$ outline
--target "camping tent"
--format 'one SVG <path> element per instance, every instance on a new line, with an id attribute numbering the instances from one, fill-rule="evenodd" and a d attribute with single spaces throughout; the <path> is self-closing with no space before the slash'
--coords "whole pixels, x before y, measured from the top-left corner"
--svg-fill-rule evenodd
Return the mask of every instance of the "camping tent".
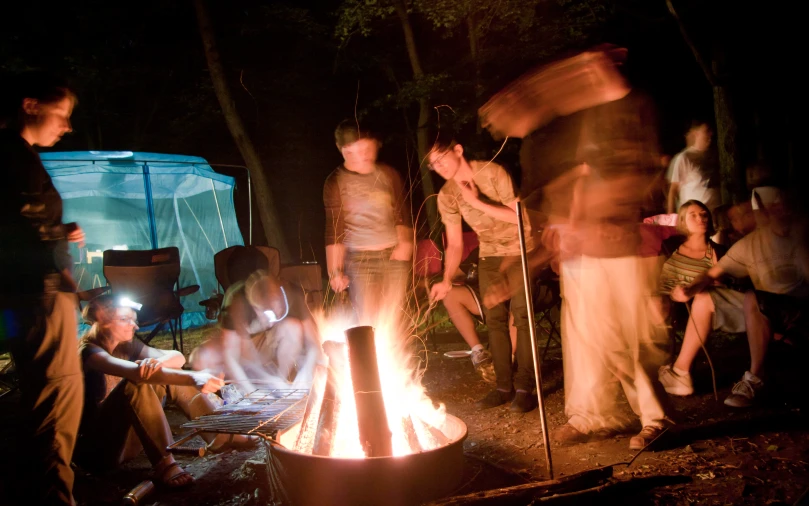
<path id="1" fill-rule="evenodd" d="M 74 275 L 81 291 L 107 284 L 101 268 L 103 251 L 109 249 L 152 249 L 171 246 L 179 247 L 181 259 L 180 286 L 199 285 L 200 291 L 184 298 L 183 328 L 189 328 L 207 323 L 203 309 L 198 303 L 217 289 L 213 258 L 215 253 L 230 246 L 243 244 L 235 213 L 233 198 L 234 178 L 214 172 L 205 159 L 191 156 L 133 152 L 112 152 L 90 151 L 42 153 L 41 158 L 64 202 L 64 222 L 78 222 L 86 234 L 86 246 L 80 249 L 73 245 Z"/>

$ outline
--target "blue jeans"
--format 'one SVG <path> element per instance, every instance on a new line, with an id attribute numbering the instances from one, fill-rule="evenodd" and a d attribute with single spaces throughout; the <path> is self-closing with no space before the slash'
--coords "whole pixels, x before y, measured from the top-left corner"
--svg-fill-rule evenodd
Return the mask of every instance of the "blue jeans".
<path id="1" fill-rule="evenodd" d="M 359 325 L 368 325 L 376 327 L 385 322 L 384 318 L 395 318 L 394 328 L 398 328 L 402 311 L 410 262 L 390 260 L 393 247 L 378 251 L 348 251 L 346 261 L 346 273 L 349 279 L 349 295 L 356 314 Z"/>

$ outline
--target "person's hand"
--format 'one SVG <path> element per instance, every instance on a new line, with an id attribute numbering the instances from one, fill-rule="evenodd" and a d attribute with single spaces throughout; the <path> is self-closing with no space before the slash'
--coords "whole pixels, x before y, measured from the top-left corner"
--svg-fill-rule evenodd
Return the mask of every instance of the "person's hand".
<path id="1" fill-rule="evenodd" d="M 407 262 L 412 258 L 413 246 L 412 242 L 399 242 L 393 250 L 390 257 L 390 260 L 395 261 L 402 261 Z"/>
<path id="2" fill-rule="evenodd" d="M 77 223 L 72 222 L 64 225 L 65 232 L 67 241 L 73 243 L 78 243 L 79 247 L 85 247 L 85 235 L 83 231 Z"/>
<path id="3" fill-rule="evenodd" d="M 158 359 L 154 358 L 146 358 L 141 360 L 136 360 L 135 362 L 139 367 L 138 372 L 141 380 L 147 380 L 153 376 L 157 371 L 161 369 L 163 364 Z"/>
<path id="4" fill-rule="evenodd" d="M 216 376 L 204 371 L 200 371 L 191 373 L 195 383 L 195 387 L 203 393 L 205 394 L 210 393 L 214 393 L 220 390 L 225 384 L 222 376 Z"/>
<path id="5" fill-rule="evenodd" d="M 334 292 L 338 293 L 342 292 L 348 288 L 349 284 L 349 280 L 348 276 L 343 273 L 339 273 L 332 276 L 329 281 L 330 286 Z"/>
<path id="6" fill-rule="evenodd" d="M 540 240 L 541 243 L 544 248 L 545 249 L 552 252 L 560 252 L 560 236 L 558 230 L 553 227 L 547 226 L 542 229 Z"/>
<path id="7" fill-rule="evenodd" d="M 470 181 L 462 181 L 459 186 L 461 191 L 462 196 L 464 200 L 473 205 L 479 201 L 479 192 L 474 182 Z"/>
<path id="8" fill-rule="evenodd" d="M 671 299 L 676 302 L 680 302 L 684 303 L 688 301 L 691 297 L 687 295 L 686 288 L 682 285 L 677 285 L 672 291 L 670 295 Z"/>
<path id="9" fill-rule="evenodd" d="M 451 290 L 452 286 L 451 282 L 446 280 L 442 280 L 441 282 L 435 284 L 431 287 L 430 294 L 430 301 L 435 302 L 443 300 L 446 296 Z"/>

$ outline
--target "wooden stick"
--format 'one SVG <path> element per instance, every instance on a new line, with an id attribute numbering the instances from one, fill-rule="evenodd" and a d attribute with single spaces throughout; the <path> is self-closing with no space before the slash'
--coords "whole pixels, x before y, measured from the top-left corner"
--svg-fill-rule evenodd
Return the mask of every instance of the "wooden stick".
<path id="1" fill-rule="evenodd" d="M 360 440 L 367 457 L 392 456 L 392 436 L 388 424 L 378 367 L 373 327 L 367 326 L 361 326 L 349 329 L 345 332 L 347 339 L 352 380 L 356 403 Z"/>
<path id="2" fill-rule="evenodd" d="M 422 451 L 422 447 L 418 439 L 415 428 L 413 420 L 411 415 L 408 415 L 402 418 L 402 424 L 403 428 L 407 441 L 412 453 L 417 453 Z"/>
<path id="3" fill-rule="evenodd" d="M 345 373 L 345 344 L 332 341 L 325 341 L 322 348 L 329 358 L 329 366 L 319 414 L 312 453 L 321 456 L 329 456 L 334 443 L 334 439 L 341 406 L 339 395 L 339 388 Z"/>
<path id="4" fill-rule="evenodd" d="M 535 499 L 590 487 L 602 483 L 613 475 L 613 470 L 611 466 L 586 471 L 559 479 L 495 489 L 442 499 L 429 503 L 425 506 L 469 506 L 527 504 Z"/>
<path id="5" fill-rule="evenodd" d="M 293 449 L 298 452 L 311 454 L 314 446 L 315 432 L 319 417 L 328 372 L 327 368 L 322 365 L 317 365 L 314 372 L 312 384 L 302 419 L 301 423 L 301 427 L 295 442 Z"/>

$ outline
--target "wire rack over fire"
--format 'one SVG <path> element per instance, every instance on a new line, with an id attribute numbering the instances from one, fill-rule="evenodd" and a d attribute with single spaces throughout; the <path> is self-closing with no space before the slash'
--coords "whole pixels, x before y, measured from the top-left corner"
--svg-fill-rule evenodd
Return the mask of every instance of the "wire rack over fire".
<path id="1" fill-rule="evenodd" d="M 195 432 L 209 432 L 252 435 L 257 435 L 270 439 L 274 439 L 278 432 L 292 427 L 302 419 L 307 400 L 309 389 L 258 389 L 248 394 L 238 401 L 224 405 L 211 414 L 202 416 L 181 426 L 181 427 L 195 429 Z"/>

